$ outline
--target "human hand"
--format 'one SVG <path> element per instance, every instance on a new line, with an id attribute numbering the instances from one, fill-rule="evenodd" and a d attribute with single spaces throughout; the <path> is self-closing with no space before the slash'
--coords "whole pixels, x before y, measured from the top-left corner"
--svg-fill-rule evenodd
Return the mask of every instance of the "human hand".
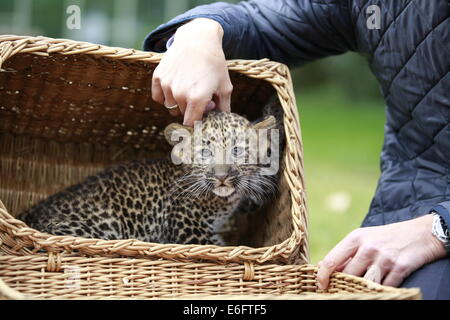
<path id="1" fill-rule="evenodd" d="M 203 18 L 198 18 L 178 28 L 175 34 L 174 41 L 171 46 L 163 56 L 153 75 L 152 84 L 152 99 L 168 107 L 178 104 L 178 109 L 169 110 L 173 116 L 184 114 L 184 125 L 192 126 L 195 120 L 200 120 L 205 112 L 215 108 L 224 111 L 230 111 L 230 102 L 232 87 L 222 47 L 223 30 L 220 24 L 214 20 Z"/>
<path id="2" fill-rule="evenodd" d="M 338 271 L 358 276 L 363 276 L 367 279 L 386 285 L 398 287 L 407 276 L 422 266 L 445 256 L 446 252 L 442 243 L 431 233 L 433 216 L 429 214 L 419 218 L 397 223 L 373 227 L 359 228 L 349 234 L 331 250 L 327 256 L 319 263 L 317 278 L 319 289 L 325 289 L 328 285 L 331 272 Z"/>

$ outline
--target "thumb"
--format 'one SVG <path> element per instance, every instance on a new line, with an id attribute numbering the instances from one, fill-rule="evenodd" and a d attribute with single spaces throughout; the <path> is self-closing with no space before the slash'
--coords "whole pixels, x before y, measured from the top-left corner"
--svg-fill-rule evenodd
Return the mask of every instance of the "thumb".
<path id="1" fill-rule="evenodd" d="M 231 110 L 231 105 L 230 107 L 231 101 L 231 92 L 225 92 L 227 93 L 222 93 L 217 95 L 215 101 L 216 99 L 216 104 L 218 109 L 221 111 L 230 112 Z"/>

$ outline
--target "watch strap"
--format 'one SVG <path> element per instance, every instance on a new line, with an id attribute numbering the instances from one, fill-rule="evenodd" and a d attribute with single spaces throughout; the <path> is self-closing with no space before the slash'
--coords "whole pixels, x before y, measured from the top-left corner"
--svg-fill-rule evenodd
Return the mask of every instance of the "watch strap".
<path id="1" fill-rule="evenodd" d="M 450 215 L 446 208 L 440 205 L 436 205 L 431 209 L 430 213 L 434 213 L 438 215 L 440 217 L 441 225 L 444 233 L 448 238 L 449 232 L 448 228 L 450 225 Z M 447 239 L 447 241 L 443 241 L 440 239 L 443 244 L 448 256 L 450 256 L 450 239 Z"/>

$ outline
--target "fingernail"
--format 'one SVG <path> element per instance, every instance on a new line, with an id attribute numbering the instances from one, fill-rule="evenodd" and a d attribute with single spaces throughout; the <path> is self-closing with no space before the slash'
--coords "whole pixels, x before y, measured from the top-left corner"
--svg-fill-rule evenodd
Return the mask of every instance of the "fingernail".
<path id="1" fill-rule="evenodd" d="M 321 283 L 318 281 L 316 282 L 318 289 L 323 290 L 325 289 L 325 286 Z"/>
<path id="2" fill-rule="evenodd" d="M 215 107 L 215 103 L 212 101 L 211 101 L 207 104 L 206 108 L 206 112 L 207 110 L 208 112 L 214 109 Z"/>

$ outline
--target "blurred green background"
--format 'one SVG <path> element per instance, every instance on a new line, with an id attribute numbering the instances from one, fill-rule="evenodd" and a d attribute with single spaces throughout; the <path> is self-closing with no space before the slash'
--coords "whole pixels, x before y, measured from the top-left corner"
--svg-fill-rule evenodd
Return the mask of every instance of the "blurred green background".
<path id="1" fill-rule="evenodd" d="M 305 170 L 309 212 L 309 227 L 311 262 L 316 263 L 339 241 L 350 231 L 360 226 L 375 190 L 379 172 L 379 156 L 382 144 L 384 119 L 384 104 L 376 81 L 370 72 L 364 58 L 354 53 L 342 55 L 321 60 L 292 71 L 302 131 L 305 157 Z M 192 7 L 213 2 L 202 0 L 10 0 L 1 0 L 0 5 L 0 34 L 44 35 L 57 38 L 61 37 L 115 46 L 141 48 L 142 41 L 146 34 L 163 22 Z M 66 11 L 70 5 L 78 5 L 81 10 L 81 29 L 70 30 L 66 23 L 70 15 Z"/>

